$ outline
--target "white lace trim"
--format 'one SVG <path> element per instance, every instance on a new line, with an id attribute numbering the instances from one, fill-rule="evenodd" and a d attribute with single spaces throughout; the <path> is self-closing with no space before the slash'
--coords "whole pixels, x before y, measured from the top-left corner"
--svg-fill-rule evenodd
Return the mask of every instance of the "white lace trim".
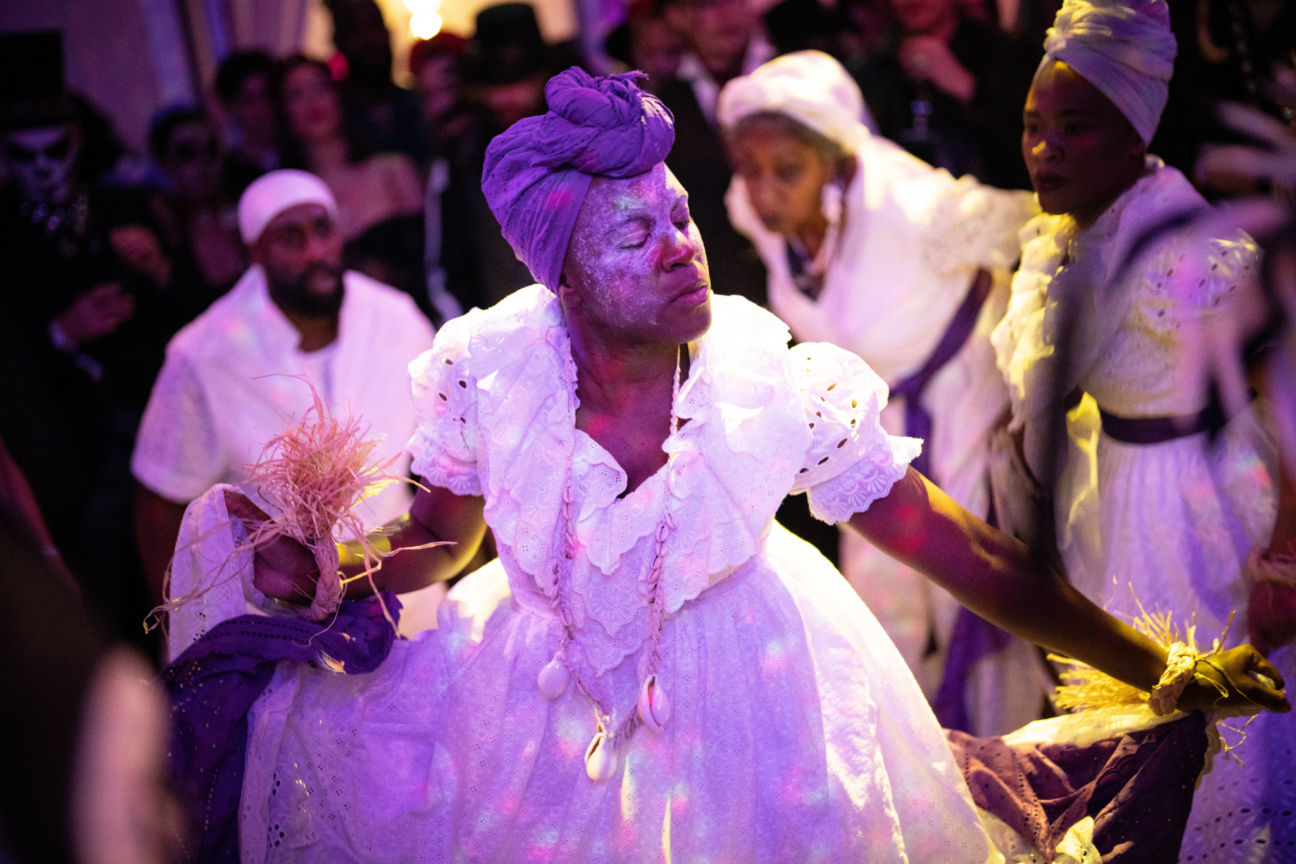
<path id="1" fill-rule="evenodd" d="M 789 354 L 786 327 L 768 313 L 738 298 L 715 297 L 713 329 L 693 349 L 689 379 L 681 385 L 675 411 L 686 423 L 662 445 L 675 464 L 669 491 L 661 471 L 623 498 L 627 477 L 613 459 L 588 436 L 577 432 L 561 369 L 571 355 L 560 307 L 552 293 L 538 286 L 517 293 L 489 311 L 471 314 L 444 327 L 434 350 L 411 367 L 421 426 L 411 443 L 416 468 L 430 481 L 455 491 L 479 489 L 518 603 L 541 614 L 553 614 L 543 590 L 563 541 L 560 516 L 568 464 L 572 473 L 574 528 L 579 555 L 572 561 L 570 612 L 580 636 L 572 659 L 597 676 L 641 648 L 648 629 L 646 575 L 652 566 L 652 537 L 664 512 L 675 520 L 662 577 L 663 608 L 668 616 L 756 555 L 782 497 L 832 479 L 867 457 L 877 460 L 862 475 L 884 471 L 872 486 L 890 488 L 895 458 L 892 444 L 877 422 L 887 387 L 857 356 L 828 345 L 803 346 Z"/>
<path id="2" fill-rule="evenodd" d="M 813 517 L 830 524 L 845 522 L 857 513 L 865 512 L 873 502 L 887 495 L 896 482 L 905 476 L 909 463 L 921 453 L 921 439 L 889 437 L 887 446 L 877 449 L 833 479 L 809 489 L 806 494 Z"/>

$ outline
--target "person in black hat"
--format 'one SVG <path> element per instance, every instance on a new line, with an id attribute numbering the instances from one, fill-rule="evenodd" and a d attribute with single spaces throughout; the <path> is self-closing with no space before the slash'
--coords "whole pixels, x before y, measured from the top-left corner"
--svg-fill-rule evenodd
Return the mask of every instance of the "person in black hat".
<path id="1" fill-rule="evenodd" d="M 582 64 L 570 44 L 548 45 L 542 37 L 533 6 L 527 3 L 504 3 L 484 9 L 476 18 L 476 31 L 461 57 L 465 96 L 473 118 L 449 158 L 450 179 L 439 201 L 442 236 L 440 261 L 431 263 L 445 271 L 445 287 L 464 309 L 489 307 L 514 291 L 535 281 L 504 239 L 480 189 L 486 149 L 491 139 L 520 119 L 545 112 L 544 85 L 550 76 L 569 66 Z"/>
<path id="2" fill-rule="evenodd" d="M 61 40 L 57 32 L 0 35 L 0 158 L 9 181 L 0 196 L 0 388 L 0 437 L 29 481 L 55 544 L 82 585 L 87 603 L 123 635 L 138 639 L 149 605 L 142 572 L 134 559 L 129 517 L 132 486 L 127 468 L 136 427 L 171 334 L 202 309 L 168 260 L 142 252 L 161 250 L 142 191 L 106 187 L 87 169 L 76 105 L 63 91 Z"/>
<path id="3" fill-rule="evenodd" d="M 324 0 L 333 20 L 333 42 L 345 61 L 346 74 L 342 82 L 343 104 L 349 120 L 370 148 L 376 152 L 400 152 L 422 165 L 426 155 L 426 143 L 423 137 L 419 102 L 414 93 L 398 85 L 392 80 L 393 60 L 390 36 L 378 5 L 372 0 Z"/>

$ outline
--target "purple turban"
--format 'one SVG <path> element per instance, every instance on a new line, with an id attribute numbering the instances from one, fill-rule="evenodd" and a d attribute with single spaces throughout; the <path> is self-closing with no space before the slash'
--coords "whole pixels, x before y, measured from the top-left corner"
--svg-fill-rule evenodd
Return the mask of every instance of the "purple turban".
<path id="1" fill-rule="evenodd" d="M 522 119 L 492 141 L 487 149 L 483 178 L 483 192 L 511 247 L 537 280 L 556 291 L 576 218 L 594 176 L 626 178 L 642 174 L 664 160 L 674 141 L 673 116 L 657 98 L 641 90 L 634 82 L 644 73 L 636 72 L 594 78 L 575 66 L 551 78 L 544 90 L 549 109 L 546 115 Z"/>

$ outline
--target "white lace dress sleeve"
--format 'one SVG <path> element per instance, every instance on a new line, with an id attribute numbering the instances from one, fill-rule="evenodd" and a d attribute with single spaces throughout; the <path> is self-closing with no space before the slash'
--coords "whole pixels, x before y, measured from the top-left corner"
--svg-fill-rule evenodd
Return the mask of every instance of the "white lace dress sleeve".
<path id="1" fill-rule="evenodd" d="M 857 355 L 826 343 L 802 343 L 791 350 L 791 360 L 813 440 L 804 464 L 795 477 L 792 493 L 807 492 L 811 513 L 818 519 L 831 524 L 848 520 L 853 514 L 866 511 L 873 501 L 885 496 L 906 471 L 909 463 L 921 452 L 922 442 L 918 439 L 887 435 L 880 423 L 880 413 L 887 403 L 888 386 Z"/>
<path id="2" fill-rule="evenodd" d="M 468 341 L 469 327 L 465 326 L 465 320 L 474 317 L 471 313 L 445 325 L 437 334 L 433 348 L 409 364 L 418 427 L 407 448 L 413 458 L 411 469 L 427 483 L 445 488 L 458 495 L 479 496 L 483 494 L 477 463 L 477 417 L 476 404 L 477 382 L 469 370 Z"/>

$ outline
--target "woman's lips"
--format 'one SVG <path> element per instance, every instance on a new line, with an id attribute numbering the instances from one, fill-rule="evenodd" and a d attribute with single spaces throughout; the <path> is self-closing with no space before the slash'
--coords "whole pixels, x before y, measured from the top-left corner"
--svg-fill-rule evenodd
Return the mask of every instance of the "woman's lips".
<path id="1" fill-rule="evenodd" d="M 1038 192 L 1056 190 L 1067 183 L 1067 179 L 1059 175 L 1051 174 L 1037 174 L 1033 180 L 1034 189 Z"/>
<path id="2" fill-rule="evenodd" d="M 679 295 L 675 298 L 674 302 L 687 306 L 695 306 L 699 305 L 707 300 L 709 295 L 709 286 L 704 282 Z"/>

